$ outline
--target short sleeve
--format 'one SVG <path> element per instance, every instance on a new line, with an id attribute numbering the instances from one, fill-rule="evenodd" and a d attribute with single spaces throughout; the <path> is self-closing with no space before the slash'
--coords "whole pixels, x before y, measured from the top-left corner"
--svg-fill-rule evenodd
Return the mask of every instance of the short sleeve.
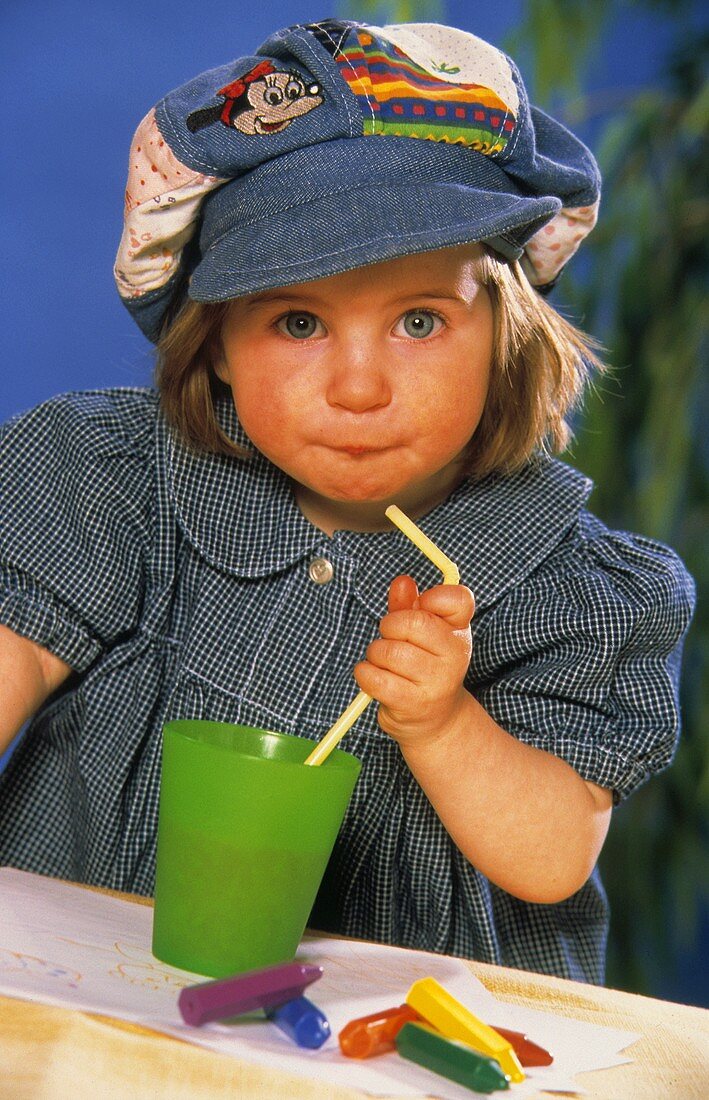
<path id="1" fill-rule="evenodd" d="M 579 526 L 529 578 L 487 612 L 475 636 L 473 661 L 474 693 L 499 724 L 520 739 L 565 759 L 583 778 L 613 791 L 616 803 L 671 762 L 679 734 L 679 678 L 682 644 L 694 607 L 694 583 L 676 554 L 661 543 L 639 536 L 609 531 L 595 517 L 583 512 Z"/>
<path id="2" fill-rule="evenodd" d="M 154 433 L 156 400 L 150 391 L 129 389 L 64 395 L 8 422 L 0 433 L 0 622 L 53 652 L 78 672 L 85 671 L 96 658 L 136 624 L 143 598 L 145 569 L 150 544 L 152 480 L 150 455 Z"/>

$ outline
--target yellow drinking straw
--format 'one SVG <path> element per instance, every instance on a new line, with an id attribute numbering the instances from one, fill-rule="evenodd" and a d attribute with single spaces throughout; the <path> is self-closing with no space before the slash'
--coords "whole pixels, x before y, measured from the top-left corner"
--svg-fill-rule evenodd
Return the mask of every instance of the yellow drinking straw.
<path id="1" fill-rule="evenodd" d="M 457 567 L 423 532 L 418 526 L 395 505 L 390 505 L 386 510 L 385 514 L 420 551 L 441 571 L 444 584 L 458 585 L 460 578 L 459 571 Z"/>
<path id="2" fill-rule="evenodd" d="M 390 505 L 384 513 L 420 551 L 442 572 L 443 584 L 457 585 L 459 581 L 459 569 L 423 532 L 420 528 L 395 505 Z M 373 699 L 362 690 L 331 727 L 304 762 L 307 765 L 321 765 Z"/>

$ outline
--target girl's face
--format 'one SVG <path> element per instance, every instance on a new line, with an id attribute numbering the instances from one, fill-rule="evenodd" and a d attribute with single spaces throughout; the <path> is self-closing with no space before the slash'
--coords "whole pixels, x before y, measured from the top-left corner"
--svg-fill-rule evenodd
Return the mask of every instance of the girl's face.
<path id="1" fill-rule="evenodd" d="M 395 502 L 413 517 L 423 515 L 446 497 L 462 478 L 462 455 L 480 420 L 488 391 L 493 338 L 492 307 L 486 290 L 478 283 L 480 245 L 464 246 L 400 258 L 319 280 L 258 293 L 232 302 L 223 329 L 223 356 L 216 373 L 230 386 L 241 425 L 257 448 L 293 480 L 296 499 L 303 513 L 323 531 L 388 529 L 383 509 Z"/>

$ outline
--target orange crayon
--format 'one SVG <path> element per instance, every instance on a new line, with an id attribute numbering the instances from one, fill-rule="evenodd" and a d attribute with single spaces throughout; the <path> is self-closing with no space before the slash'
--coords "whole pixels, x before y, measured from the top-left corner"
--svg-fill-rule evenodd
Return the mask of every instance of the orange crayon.
<path id="1" fill-rule="evenodd" d="M 554 1059 L 552 1054 L 539 1045 L 530 1040 L 526 1035 L 520 1032 L 490 1025 L 504 1038 L 511 1044 L 522 1066 L 526 1068 L 551 1065 Z"/>
<path id="2" fill-rule="evenodd" d="M 404 1004 L 397 1007 L 384 1010 L 349 1022 L 340 1032 L 338 1037 L 342 1053 L 349 1057 L 362 1059 L 395 1050 L 395 1038 L 406 1022 L 420 1022 L 421 1016 L 408 1005 Z"/>

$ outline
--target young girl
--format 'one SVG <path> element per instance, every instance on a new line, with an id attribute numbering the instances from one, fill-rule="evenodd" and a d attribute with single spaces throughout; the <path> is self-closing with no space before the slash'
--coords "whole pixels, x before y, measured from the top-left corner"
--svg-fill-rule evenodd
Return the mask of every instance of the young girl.
<path id="1" fill-rule="evenodd" d="M 153 887 L 162 726 L 168 719 L 194 717 L 253 724 L 318 740 L 361 687 L 376 699 L 343 744 L 364 766 L 310 922 L 340 933 L 601 982 L 608 913 L 596 865 L 614 804 L 670 761 L 676 741 L 679 655 L 692 604 L 692 583 L 674 553 L 649 539 L 608 530 L 586 510 L 588 480 L 550 455 L 568 442 L 567 415 L 580 396 L 593 355 L 587 341 L 541 297 L 595 221 L 600 182 L 592 156 L 567 130 L 529 104 L 518 71 L 505 55 L 468 33 L 436 25 L 373 27 L 333 20 L 279 31 L 252 56 L 206 73 L 165 97 L 140 125 L 131 152 L 125 231 L 115 269 L 120 293 L 140 326 L 158 345 L 158 388 L 67 394 L 7 424 L 1 441 L 0 606 L 0 725 L 4 744 L 32 719 L 0 783 L 0 860 L 33 871 L 150 895 Z M 440 586 L 438 573 L 383 517 L 394 501 L 458 564 L 465 586 Z"/>

